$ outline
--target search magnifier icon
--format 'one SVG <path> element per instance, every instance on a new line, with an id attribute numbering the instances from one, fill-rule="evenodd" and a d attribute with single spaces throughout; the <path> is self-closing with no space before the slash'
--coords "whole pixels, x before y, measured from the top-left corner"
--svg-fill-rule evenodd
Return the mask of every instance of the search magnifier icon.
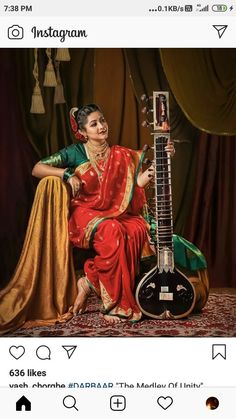
<path id="1" fill-rule="evenodd" d="M 74 396 L 68 395 L 63 398 L 63 405 L 67 408 L 69 409 L 74 408 L 78 411 L 78 408 L 76 406 L 76 400 Z"/>

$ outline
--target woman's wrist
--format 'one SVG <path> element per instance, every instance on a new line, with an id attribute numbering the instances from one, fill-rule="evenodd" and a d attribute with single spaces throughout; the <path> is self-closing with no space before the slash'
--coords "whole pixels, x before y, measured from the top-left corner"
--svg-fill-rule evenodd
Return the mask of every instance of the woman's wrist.
<path id="1" fill-rule="evenodd" d="M 74 172 L 73 169 L 69 168 L 66 168 L 63 173 L 62 178 L 64 182 L 68 182 L 69 179 L 73 176 L 74 176 Z"/>

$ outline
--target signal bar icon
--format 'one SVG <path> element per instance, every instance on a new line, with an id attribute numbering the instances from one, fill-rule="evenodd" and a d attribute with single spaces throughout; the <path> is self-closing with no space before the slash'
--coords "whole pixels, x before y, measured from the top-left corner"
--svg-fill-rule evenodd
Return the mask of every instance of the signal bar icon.
<path id="1" fill-rule="evenodd" d="M 209 5 L 206 5 L 202 6 L 201 4 L 197 4 L 197 8 L 196 11 L 201 12 L 208 12 L 209 10 Z"/>
<path id="2" fill-rule="evenodd" d="M 209 10 L 209 5 L 206 5 L 206 6 L 200 9 L 199 12 L 208 12 Z"/>

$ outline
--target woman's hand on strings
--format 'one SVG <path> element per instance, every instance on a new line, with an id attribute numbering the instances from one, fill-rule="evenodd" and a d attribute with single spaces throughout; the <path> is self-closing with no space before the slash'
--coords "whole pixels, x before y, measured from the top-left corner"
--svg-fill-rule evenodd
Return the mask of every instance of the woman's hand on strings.
<path id="1" fill-rule="evenodd" d="M 174 142 L 170 140 L 169 140 L 165 148 L 165 151 L 171 156 L 169 157 L 173 157 L 175 153 L 175 151 Z M 149 173 L 149 178 L 153 178 L 154 176 L 154 168 L 153 164 L 147 169 Z"/>
<path id="2" fill-rule="evenodd" d="M 138 180 L 138 184 L 143 187 L 147 185 L 151 180 L 153 180 L 155 173 L 155 169 L 153 164 L 151 164 L 147 170 L 142 174 L 141 174 L 139 179 Z M 173 157 L 175 153 L 175 150 L 173 141 L 168 141 L 167 146 L 166 144 L 165 151 L 171 156 L 169 157 Z"/>
<path id="3" fill-rule="evenodd" d="M 174 142 L 170 140 L 169 142 L 168 140 L 167 146 L 166 144 L 165 150 L 168 154 L 169 152 L 170 157 L 173 157 L 175 153 L 175 151 Z"/>

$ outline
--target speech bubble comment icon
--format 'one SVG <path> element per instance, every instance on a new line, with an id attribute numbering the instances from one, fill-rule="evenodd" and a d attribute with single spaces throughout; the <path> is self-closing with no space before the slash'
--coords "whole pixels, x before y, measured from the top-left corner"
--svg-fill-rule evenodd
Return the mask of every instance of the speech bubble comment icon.
<path id="1" fill-rule="evenodd" d="M 22 346 L 11 346 L 9 349 L 9 351 L 10 355 L 16 359 L 17 360 L 23 356 L 25 352 L 25 348 Z"/>
<path id="2" fill-rule="evenodd" d="M 39 359 L 44 360 L 50 360 L 51 358 L 51 351 L 49 347 L 45 345 L 43 345 L 39 346 L 36 350 L 36 355 Z"/>
<path id="3" fill-rule="evenodd" d="M 173 404 L 173 400 L 172 397 L 168 396 L 164 397 L 165 396 L 162 396 L 157 399 L 157 401 L 158 405 L 164 409 L 165 410 L 166 410 Z"/>

